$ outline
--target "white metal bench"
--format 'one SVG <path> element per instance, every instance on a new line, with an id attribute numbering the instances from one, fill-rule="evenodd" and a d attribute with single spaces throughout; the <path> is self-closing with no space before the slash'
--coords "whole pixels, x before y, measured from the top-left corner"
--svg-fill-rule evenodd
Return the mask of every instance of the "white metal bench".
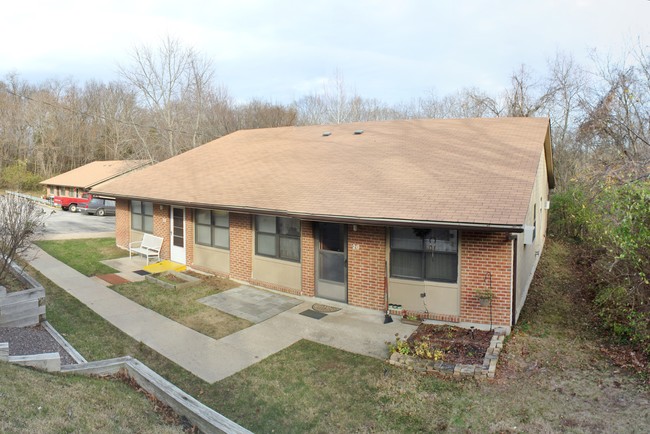
<path id="1" fill-rule="evenodd" d="M 157 258 L 160 262 L 160 252 L 163 242 L 163 238 L 159 237 L 149 234 L 144 234 L 143 239 L 140 241 L 131 242 L 129 245 L 129 253 L 130 259 L 133 253 L 145 256 L 147 260 L 147 266 L 149 263 L 149 258 Z"/>

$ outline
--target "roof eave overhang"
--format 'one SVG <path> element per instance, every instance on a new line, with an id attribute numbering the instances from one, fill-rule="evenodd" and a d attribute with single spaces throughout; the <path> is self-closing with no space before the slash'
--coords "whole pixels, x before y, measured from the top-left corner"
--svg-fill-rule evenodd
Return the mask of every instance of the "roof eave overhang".
<path id="1" fill-rule="evenodd" d="M 297 218 L 302 220 L 356 224 L 388 226 L 433 227 L 440 227 L 487 232 L 496 232 L 519 233 L 523 232 L 523 225 L 513 224 L 502 224 L 475 222 L 445 221 L 388 218 L 336 215 L 332 215 L 304 212 L 294 212 L 283 210 L 228 205 L 210 204 L 133 196 L 123 196 L 108 192 L 97 191 L 92 194 L 109 196 L 124 199 L 147 201 L 152 201 L 158 204 L 194 208 L 213 209 L 250 214 L 258 214 Z"/>
<path id="2" fill-rule="evenodd" d="M 549 124 L 546 135 L 544 143 L 545 155 L 545 160 L 547 171 L 547 179 L 550 190 L 555 188 L 554 168 L 551 135 L 551 130 L 550 119 Z"/>

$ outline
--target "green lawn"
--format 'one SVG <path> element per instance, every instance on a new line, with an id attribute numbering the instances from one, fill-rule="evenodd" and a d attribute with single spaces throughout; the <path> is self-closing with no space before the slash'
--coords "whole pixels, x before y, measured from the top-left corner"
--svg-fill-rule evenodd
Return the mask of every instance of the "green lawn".
<path id="1" fill-rule="evenodd" d="M 227 279 L 201 277 L 204 281 L 197 286 L 173 289 L 167 289 L 148 281 L 136 282 L 112 286 L 115 291 L 136 302 L 167 317 L 208 336 L 218 339 L 250 326 L 250 321 L 233 316 L 203 304 L 196 300 L 236 286 L 234 282 Z"/>
<path id="2" fill-rule="evenodd" d="M 148 281 L 136 282 L 112 286 L 115 291 L 150 309 L 208 336 L 218 339 L 252 325 L 249 321 L 232 316 L 196 301 L 201 298 L 237 286 L 231 280 L 214 277 L 200 276 L 203 282 L 197 286 L 172 290 L 164 288 Z M 102 239 L 89 239 L 42 241 L 36 243 L 46 252 L 80 272 L 88 276 L 117 272 L 99 261 L 127 256 L 124 250 L 115 247 L 115 238 L 104 238 Z"/>
<path id="3" fill-rule="evenodd" d="M 247 369 L 213 385 L 204 382 L 121 332 L 41 276 L 39 280 L 47 287 L 47 319 L 89 360 L 129 355 L 136 357 L 199 400 L 255 432 L 549 432 L 632 432 L 650 424 L 650 393 L 640 380 L 615 367 L 601 355 L 599 340 L 589 319 L 591 315 L 576 289 L 580 285 L 573 273 L 571 246 L 549 240 L 519 325 L 508 339 L 494 382 L 459 381 L 442 379 L 391 367 L 382 361 L 341 351 L 308 341 L 301 341 Z"/>
<path id="4" fill-rule="evenodd" d="M 37 241 L 35 244 L 51 255 L 78 271 L 87 276 L 92 276 L 102 274 L 116 273 L 116 270 L 101 263 L 102 260 L 113 259 L 126 256 L 128 253 L 116 246 L 115 238 L 102 238 L 98 239 L 51 240 Z"/>

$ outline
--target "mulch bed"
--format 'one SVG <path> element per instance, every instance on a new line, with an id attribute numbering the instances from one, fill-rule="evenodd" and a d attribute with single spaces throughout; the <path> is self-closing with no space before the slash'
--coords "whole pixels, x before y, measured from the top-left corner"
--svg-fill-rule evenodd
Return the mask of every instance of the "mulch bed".
<path id="1" fill-rule="evenodd" d="M 10 272 L 7 272 L 4 277 L 3 280 L 0 284 L 6 288 L 7 292 L 15 292 L 24 290 L 29 288 L 24 282 L 17 278 L 14 274 L 10 268 Z"/>
<path id="2" fill-rule="evenodd" d="M 0 327 L 0 342 L 9 342 L 9 356 L 29 355 L 53 352 L 58 352 L 61 357 L 61 365 L 76 364 L 75 360 L 66 352 L 50 334 L 41 325 L 29 327 Z"/>
<path id="3" fill-rule="evenodd" d="M 494 333 L 493 331 L 473 330 L 457 327 L 444 325 L 422 324 L 407 338 L 408 342 L 413 344 L 424 341 L 428 341 L 434 349 L 438 349 L 443 351 L 443 361 L 446 363 L 457 364 L 477 364 L 479 365 L 483 363 L 486 351 L 489 346 Z"/>

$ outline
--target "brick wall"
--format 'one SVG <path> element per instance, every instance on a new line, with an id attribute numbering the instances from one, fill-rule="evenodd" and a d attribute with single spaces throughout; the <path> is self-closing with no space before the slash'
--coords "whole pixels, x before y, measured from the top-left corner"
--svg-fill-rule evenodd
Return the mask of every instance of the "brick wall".
<path id="1" fill-rule="evenodd" d="M 235 279 L 250 281 L 252 277 L 253 237 L 252 219 L 251 215 L 246 214 L 230 213 L 230 276 Z"/>
<path id="2" fill-rule="evenodd" d="M 123 248 L 128 248 L 130 240 L 130 214 L 129 201 L 124 199 L 116 199 L 116 221 L 115 225 L 116 241 L 116 245 Z"/>
<path id="3" fill-rule="evenodd" d="M 164 205 L 153 203 L 153 235 L 164 238 L 164 239 L 160 254 L 162 259 L 170 259 L 170 209 L 169 205 Z"/>
<path id="4" fill-rule="evenodd" d="M 385 310 L 385 283 L 386 271 L 385 267 L 386 255 L 386 228 L 382 227 L 357 225 L 357 232 L 349 225 L 348 235 L 348 304 L 378 310 Z"/>
<path id="5" fill-rule="evenodd" d="M 186 208 L 185 213 L 185 233 L 186 245 L 186 264 L 191 266 L 193 264 L 194 254 L 194 209 Z"/>
<path id="6" fill-rule="evenodd" d="M 301 221 L 301 275 L 302 295 L 311 296 L 315 296 L 315 251 L 313 223 L 308 221 Z"/>
<path id="7" fill-rule="evenodd" d="M 486 289 L 488 284 L 485 280 L 486 273 L 490 271 L 492 278 L 492 291 L 496 294 L 492 302 L 492 324 L 508 326 L 511 324 L 511 309 L 512 243 L 504 233 L 493 233 L 495 234 L 461 231 L 461 286 L 460 317 L 461 321 L 488 324 L 490 323 L 490 307 L 481 307 L 476 294 L 476 289 Z"/>

